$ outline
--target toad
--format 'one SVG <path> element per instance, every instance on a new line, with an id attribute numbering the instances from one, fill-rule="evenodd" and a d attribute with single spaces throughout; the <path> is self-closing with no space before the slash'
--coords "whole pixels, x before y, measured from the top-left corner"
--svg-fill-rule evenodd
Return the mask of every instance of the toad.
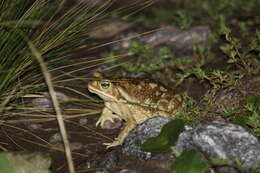
<path id="1" fill-rule="evenodd" d="M 131 130 L 139 124 L 152 117 L 158 116 L 174 118 L 179 111 L 183 108 L 183 101 L 180 95 L 175 93 L 173 90 L 168 88 L 161 84 L 150 79 L 142 78 L 133 78 L 111 77 L 105 77 L 102 73 L 98 72 L 93 72 L 93 80 L 88 83 L 88 90 L 93 93 L 97 94 L 99 97 L 103 99 L 105 105 L 102 111 L 101 115 L 96 124 L 96 126 L 101 125 L 102 128 L 106 120 L 112 121 L 116 118 L 122 120 L 126 122 L 124 127 L 119 134 L 117 138 L 111 143 L 104 143 L 108 148 L 116 146 L 122 144 L 125 138 Z"/>

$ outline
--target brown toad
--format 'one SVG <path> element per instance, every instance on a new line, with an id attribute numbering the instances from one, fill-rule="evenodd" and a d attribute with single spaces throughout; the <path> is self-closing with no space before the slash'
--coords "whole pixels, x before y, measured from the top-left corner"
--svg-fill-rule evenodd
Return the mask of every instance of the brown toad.
<path id="1" fill-rule="evenodd" d="M 102 127 L 104 123 L 107 120 L 113 121 L 114 118 L 122 119 L 126 121 L 125 126 L 116 139 L 111 143 L 104 143 L 104 145 L 107 145 L 107 148 L 119 145 L 121 145 L 129 132 L 139 124 L 152 117 L 158 116 L 169 117 L 174 118 L 175 116 L 183 106 L 183 102 L 181 96 L 174 93 L 172 89 L 167 88 L 161 84 L 148 79 L 140 78 L 131 78 L 109 77 L 104 76 L 101 72 L 94 72 L 93 75 L 93 80 L 88 83 L 88 87 L 89 91 L 96 94 L 104 100 L 105 107 L 103 108 L 101 116 L 96 124 L 98 126 L 100 123 Z"/>

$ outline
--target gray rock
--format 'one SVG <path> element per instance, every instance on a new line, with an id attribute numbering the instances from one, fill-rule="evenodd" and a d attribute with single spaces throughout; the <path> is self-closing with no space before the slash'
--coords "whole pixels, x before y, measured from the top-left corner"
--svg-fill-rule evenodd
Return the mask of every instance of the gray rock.
<path id="1" fill-rule="evenodd" d="M 42 95 L 31 96 L 32 97 L 38 97 L 32 100 L 32 104 L 34 108 L 52 108 L 53 106 L 52 100 L 50 94 L 47 92 L 43 92 Z M 68 101 L 73 98 L 68 97 L 66 94 L 65 94 L 61 92 L 57 91 L 58 92 L 54 92 L 56 93 L 56 98 L 57 96 L 58 101 Z M 30 96 L 29 96 L 26 97 L 30 98 Z"/>
<path id="2" fill-rule="evenodd" d="M 240 126 L 228 123 L 215 121 L 209 123 L 203 124 L 197 126 L 192 129 L 184 131 L 179 137 L 176 147 L 177 151 L 181 152 L 188 149 L 193 149 L 195 148 L 203 152 L 207 153 L 212 157 L 216 157 L 222 159 L 228 159 L 234 161 L 239 158 L 241 159 L 242 167 L 245 168 L 255 168 L 260 167 L 260 145 L 259 140 Z"/>
<path id="3" fill-rule="evenodd" d="M 173 51 L 177 53 L 181 52 L 181 54 L 187 55 L 193 52 L 194 50 L 194 46 L 199 43 L 201 43 L 205 46 L 207 46 L 208 42 L 208 37 L 211 32 L 210 28 L 207 26 L 199 26 L 193 27 L 187 30 L 181 30 L 174 28 L 176 27 L 169 26 L 164 29 L 142 38 L 141 37 L 141 41 L 153 47 L 157 47 L 161 45 L 167 45 L 172 48 Z"/>
<path id="4" fill-rule="evenodd" d="M 109 152 L 106 154 L 101 162 L 97 163 L 97 166 L 95 167 L 102 168 L 111 168 L 116 166 L 119 160 L 119 156 L 117 152 L 116 154 L 116 151 L 111 151 L 113 152 Z"/>
<path id="5" fill-rule="evenodd" d="M 148 45 L 153 48 L 158 48 L 163 46 L 167 46 L 172 49 L 174 53 L 178 56 L 183 56 L 192 54 L 194 51 L 194 46 L 199 43 L 200 43 L 205 46 L 208 46 L 208 36 L 210 35 L 211 31 L 209 27 L 207 26 L 199 26 L 193 27 L 187 30 L 182 30 L 175 28 L 177 27 L 169 26 L 164 26 L 166 27 L 162 27 L 155 32 L 152 33 L 145 36 L 140 37 L 140 33 L 138 33 L 130 32 L 120 36 L 120 38 L 116 38 L 116 40 L 123 40 L 117 44 L 113 44 L 111 48 L 116 51 L 122 52 L 130 47 L 130 41 L 135 40 L 137 40 L 146 45 Z"/>
<path id="6" fill-rule="evenodd" d="M 152 157 L 153 156 L 151 152 L 145 152 L 140 150 L 140 146 L 145 142 L 147 138 L 152 137 L 158 136 L 160 132 L 162 127 L 171 120 L 170 118 L 160 117 L 154 117 L 152 118 L 147 120 L 143 123 L 138 125 L 134 130 L 132 130 L 124 141 L 124 143 L 122 147 L 122 152 L 127 155 L 131 155 L 136 157 L 140 159 L 148 159 Z"/>

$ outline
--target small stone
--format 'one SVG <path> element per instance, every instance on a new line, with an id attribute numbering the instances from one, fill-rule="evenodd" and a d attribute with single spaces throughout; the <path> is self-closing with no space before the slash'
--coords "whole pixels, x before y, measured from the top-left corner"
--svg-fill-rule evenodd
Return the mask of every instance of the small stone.
<path id="1" fill-rule="evenodd" d="M 37 108 L 48 108 L 52 107 L 52 103 L 51 100 L 50 100 L 47 98 L 43 98 L 45 97 L 41 98 L 37 98 L 33 99 L 33 101 L 32 102 L 34 107 Z"/>
<path id="2" fill-rule="evenodd" d="M 109 173 L 107 169 L 103 169 L 101 170 L 96 171 L 93 173 Z"/>
<path id="3" fill-rule="evenodd" d="M 44 92 L 41 97 L 33 99 L 32 102 L 33 106 L 36 108 L 52 108 L 53 106 L 51 98 L 48 92 Z M 59 92 L 56 92 L 57 99 L 60 101 L 68 101 L 70 98 L 63 93 Z"/>
<path id="4" fill-rule="evenodd" d="M 110 38 L 114 36 L 115 36 L 121 32 L 125 31 L 124 30 L 128 29 L 133 26 L 133 25 L 134 24 L 121 21 L 113 21 L 115 22 L 107 23 L 103 24 L 103 25 L 89 33 L 89 35 L 91 38 L 100 39 L 105 39 Z"/>
<path id="5" fill-rule="evenodd" d="M 139 173 L 133 170 L 128 169 L 124 169 L 119 172 L 120 173 Z"/>
<path id="6" fill-rule="evenodd" d="M 60 133 L 56 133 L 54 134 L 49 138 L 49 142 L 52 143 L 58 143 L 62 141 L 62 138 Z"/>
<path id="7" fill-rule="evenodd" d="M 42 124 L 36 123 L 31 123 L 33 124 L 28 124 L 28 128 L 31 130 L 42 130 L 43 129 Z"/>
<path id="8" fill-rule="evenodd" d="M 70 142 L 70 147 L 71 151 L 80 150 L 84 147 L 82 143 L 76 142 L 72 142 L 71 144 Z"/>
<path id="9" fill-rule="evenodd" d="M 83 126 L 87 124 L 88 120 L 87 118 L 80 118 L 79 123 L 79 124 Z"/>

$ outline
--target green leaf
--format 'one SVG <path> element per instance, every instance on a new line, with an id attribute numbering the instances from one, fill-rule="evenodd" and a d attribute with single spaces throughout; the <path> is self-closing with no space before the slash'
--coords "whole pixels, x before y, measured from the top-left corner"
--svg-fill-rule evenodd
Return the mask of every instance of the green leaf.
<path id="1" fill-rule="evenodd" d="M 232 46 L 228 44 L 224 44 L 220 46 L 221 51 L 227 55 L 230 56 L 230 52 L 232 51 Z"/>
<path id="2" fill-rule="evenodd" d="M 237 62 L 238 60 L 234 58 L 229 58 L 231 59 L 228 59 L 227 63 L 232 64 Z"/>
<path id="3" fill-rule="evenodd" d="M 205 77 L 205 71 L 204 71 L 199 67 L 197 68 L 193 68 L 192 71 L 193 69 L 193 73 L 197 78 L 202 79 Z"/>
<path id="4" fill-rule="evenodd" d="M 246 116 L 241 116 L 236 118 L 231 122 L 233 123 L 239 125 L 243 127 L 247 127 L 248 119 L 248 117 Z"/>
<path id="5" fill-rule="evenodd" d="M 248 96 L 247 98 L 245 107 L 248 111 L 253 112 L 257 110 L 258 106 L 259 102 L 258 104 L 259 100 L 260 99 L 256 96 Z"/>
<path id="6" fill-rule="evenodd" d="M 168 152 L 172 149 L 170 148 L 177 140 L 179 135 L 184 129 L 184 124 L 183 120 L 179 119 L 175 119 L 166 124 L 162 129 L 159 135 L 160 136 L 148 138 L 145 142 L 141 147 L 141 150 L 149 152 Z"/>
<path id="7" fill-rule="evenodd" d="M 209 169 L 207 164 L 205 161 L 202 153 L 196 150 L 189 150 L 182 152 L 182 153 L 174 162 L 172 165 L 172 172 L 179 173 L 204 173 L 209 172 Z"/>

